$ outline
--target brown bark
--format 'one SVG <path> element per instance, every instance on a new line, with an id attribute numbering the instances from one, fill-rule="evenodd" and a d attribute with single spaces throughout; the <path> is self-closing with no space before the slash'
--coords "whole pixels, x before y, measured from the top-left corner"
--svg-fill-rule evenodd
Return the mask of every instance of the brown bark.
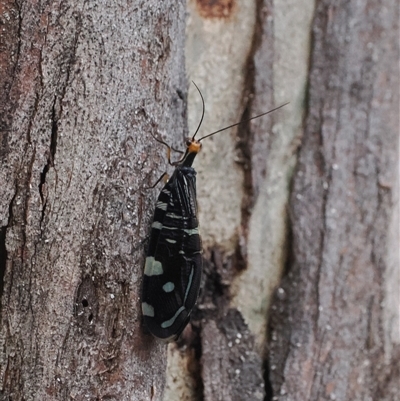
<path id="1" fill-rule="evenodd" d="M 171 345 L 169 355 L 166 400 L 176 400 L 179 393 L 183 400 L 238 401 L 243 399 L 263 400 L 265 395 L 262 354 L 257 350 L 255 336 L 236 305 L 231 301 L 235 293 L 232 284 L 246 263 L 239 249 L 239 243 L 245 245 L 249 200 L 248 187 L 245 181 L 252 187 L 251 178 L 247 172 L 251 163 L 252 138 L 247 125 L 204 140 L 202 151 L 196 160 L 200 223 L 205 256 L 203 286 L 199 300 L 199 305 L 192 318 L 192 330 L 184 333 L 180 349 Z M 191 77 L 202 90 L 206 105 L 206 115 L 199 136 L 236 122 L 249 113 L 245 109 L 252 90 L 252 79 L 249 65 L 259 43 L 255 44 L 255 26 L 261 24 L 257 17 L 262 5 L 247 0 L 210 2 L 188 1 L 189 12 L 187 34 L 187 49 L 188 71 Z M 198 121 L 201 106 L 198 94 L 189 91 L 189 126 L 192 133 Z M 263 112 L 271 105 L 266 103 Z M 268 118 L 264 128 L 271 123 Z M 262 18 L 267 18 L 267 13 L 263 13 Z M 181 366 L 180 372 L 175 366 Z"/>
<path id="2" fill-rule="evenodd" d="M 2 2 L 0 9 L 1 148 L 0 191 L 0 267 L 2 284 L 0 343 L 0 399 L 5 400 L 106 400 L 160 400 L 164 388 L 166 356 L 165 347 L 142 332 L 139 302 L 144 251 L 143 242 L 148 232 L 156 192 L 143 189 L 154 183 L 165 167 L 163 153 L 150 134 L 165 134 L 167 140 L 183 138 L 186 130 L 185 103 L 187 87 L 184 71 L 185 4 L 181 1 L 159 2 L 154 0 L 127 2 Z"/>
<path id="3" fill-rule="evenodd" d="M 389 307 L 397 309 L 399 304 L 388 305 L 385 282 L 392 279 L 389 274 L 391 249 L 390 226 L 398 198 L 399 75 L 398 70 L 398 7 L 395 1 L 336 2 L 326 0 L 318 2 L 314 20 L 307 111 L 303 138 L 291 198 L 291 223 L 293 235 L 293 246 L 287 274 L 277 294 L 271 324 L 270 365 L 275 400 L 398 400 L 400 392 L 399 360 L 400 345 L 387 335 L 389 322 L 385 320 L 385 309 Z"/>
<path id="4" fill-rule="evenodd" d="M 394 0 L 338 3 L 319 1 L 313 24 L 312 47 L 306 101 L 305 88 L 312 6 L 307 0 L 282 2 L 235 0 L 189 0 L 188 47 L 184 48 L 185 3 L 152 1 L 128 3 L 40 3 L 3 1 L 0 6 L 0 192 L 0 400 L 13 400 L 243 400 L 394 400 L 398 397 L 400 338 L 391 318 L 398 319 L 387 287 L 399 267 L 390 259 L 394 249 L 389 230 L 397 199 L 398 91 L 398 13 Z M 196 161 L 201 228 L 205 251 L 203 289 L 191 323 L 179 343 L 168 347 L 168 370 L 166 347 L 142 331 L 139 305 L 144 249 L 157 190 L 146 190 L 165 169 L 164 149 L 150 136 L 157 133 L 178 148 L 186 131 L 184 52 L 188 54 L 188 72 L 206 98 L 206 115 L 200 136 L 289 100 L 291 104 L 279 113 L 206 140 Z M 268 347 L 265 354 L 268 310 L 272 289 L 279 281 L 286 261 L 287 270 L 272 307 Z M 198 95 L 190 93 L 189 126 L 195 129 L 201 108 Z M 305 128 L 291 195 L 289 186 L 301 129 Z M 287 205 L 290 201 L 291 235 L 287 234 Z M 304 104 L 306 108 L 305 127 L 300 127 Z M 162 395 L 166 377 L 168 390 Z"/>

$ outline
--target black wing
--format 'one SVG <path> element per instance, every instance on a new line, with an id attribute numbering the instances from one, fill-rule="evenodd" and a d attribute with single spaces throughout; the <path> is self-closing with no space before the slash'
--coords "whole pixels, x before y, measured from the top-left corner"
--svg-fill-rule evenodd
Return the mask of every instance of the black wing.
<path id="1" fill-rule="evenodd" d="M 190 314 L 197 300 L 200 285 L 202 265 L 201 248 L 201 241 L 198 230 L 196 194 L 196 173 L 192 167 L 177 167 L 172 177 L 162 190 L 157 201 L 144 274 L 142 301 L 142 309 L 146 325 L 152 334 L 160 339 L 172 340 L 177 338 L 189 321 Z"/>

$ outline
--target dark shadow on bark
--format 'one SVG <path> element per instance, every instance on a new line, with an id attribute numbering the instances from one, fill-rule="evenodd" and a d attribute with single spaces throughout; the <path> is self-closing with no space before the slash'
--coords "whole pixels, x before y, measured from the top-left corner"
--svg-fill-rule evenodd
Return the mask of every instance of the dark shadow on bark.
<path id="1" fill-rule="evenodd" d="M 3 293 L 4 283 L 3 279 L 5 274 L 6 268 L 7 255 L 6 244 L 6 232 L 7 226 L 4 226 L 0 228 L 0 299 Z"/>
<path id="2" fill-rule="evenodd" d="M 264 360 L 263 369 L 264 374 L 263 375 L 265 386 L 265 396 L 264 401 L 269 401 L 273 400 L 273 390 L 270 378 L 270 367 L 268 359 Z"/>

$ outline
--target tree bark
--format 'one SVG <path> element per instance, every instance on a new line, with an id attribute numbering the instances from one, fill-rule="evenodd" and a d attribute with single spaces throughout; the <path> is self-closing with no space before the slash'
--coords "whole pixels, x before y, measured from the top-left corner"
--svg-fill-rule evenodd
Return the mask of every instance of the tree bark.
<path id="1" fill-rule="evenodd" d="M 395 0 L 336 3 L 326 0 L 315 3 L 305 0 L 231 0 L 174 2 L 146 1 L 101 3 L 17 2 L 4 0 L 0 7 L 0 296 L 0 400 L 224 400 L 397 400 L 400 375 L 398 220 L 398 133 L 399 129 L 398 16 Z M 141 325 L 140 292 L 146 241 L 159 188 L 147 190 L 165 170 L 165 149 L 151 137 L 156 134 L 177 148 L 187 133 L 186 102 L 189 98 L 188 129 L 193 134 L 200 118 L 201 102 L 192 85 L 187 95 L 185 56 L 188 75 L 200 88 L 206 101 L 206 115 L 199 137 L 288 101 L 286 109 L 205 140 L 196 162 L 200 223 L 204 249 L 204 277 L 198 305 L 180 341 L 166 346 L 145 333 Z"/>
<path id="2" fill-rule="evenodd" d="M 166 400 L 174 400 L 178 393 L 186 400 L 286 399 L 290 400 L 353 399 L 391 399 L 395 397 L 399 371 L 396 359 L 399 340 L 398 311 L 398 230 L 395 221 L 398 188 L 396 184 L 398 131 L 398 82 L 396 36 L 398 29 L 394 3 L 379 4 L 371 1 L 365 4 L 318 2 L 315 14 L 312 2 L 256 2 L 230 1 L 211 2 L 190 1 L 187 40 L 187 69 L 192 79 L 205 90 L 206 106 L 205 133 L 290 100 L 288 108 L 270 118 L 257 120 L 204 142 L 203 151 L 196 162 L 199 186 L 200 220 L 205 249 L 205 283 L 193 324 L 193 331 L 181 347 L 169 347 Z M 189 95 L 189 124 L 194 130 L 200 108 L 199 101 Z M 270 297 L 284 272 L 284 280 L 275 293 L 268 333 L 266 329 Z M 299 138 L 303 138 L 294 184 L 290 185 Z M 304 127 L 302 123 L 302 112 L 306 113 Z M 264 369 L 264 384 L 259 378 Z"/>
<path id="3" fill-rule="evenodd" d="M 164 170 L 164 151 L 150 135 L 162 135 L 170 142 L 174 133 L 186 134 L 186 101 L 187 85 L 184 68 L 185 2 L 179 1 L 161 2 L 153 0 L 130 2 L 22 2 L 5 1 L 1 3 L 0 36 L 1 121 L 0 220 L 1 224 L 0 267 L 2 285 L 0 343 L 0 399 L 5 400 L 161 400 L 165 380 L 166 348 L 141 330 L 140 289 L 144 256 L 144 240 L 148 234 L 156 191 L 144 189 L 153 184 Z"/>
<path id="4" fill-rule="evenodd" d="M 292 253 L 287 273 L 277 294 L 271 324 L 270 360 L 271 366 L 271 380 L 276 400 L 398 400 L 400 392 L 399 358 L 400 354 L 398 280 L 398 219 L 396 230 L 391 229 L 398 205 L 399 78 L 398 71 L 398 7 L 395 1 L 380 2 L 369 0 L 365 2 L 318 2 L 314 20 L 308 98 L 304 132 L 291 198 Z M 393 280 L 392 290 L 397 287 L 397 297 L 389 288 Z"/>
<path id="5" fill-rule="evenodd" d="M 198 193 L 200 212 L 200 225 L 205 251 L 204 283 L 198 309 L 193 318 L 193 338 L 182 347 L 170 346 L 168 356 L 167 390 L 164 400 L 175 400 L 176 394 L 181 394 L 183 400 L 223 400 L 262 399 L 270 393 L 269 382 L 264 378 L 266 333 L 269 300 L 285 266 L 286 255 L 287 207 L 290 181 L 300 134 L 308 62 L 309 26 L 313 9 L 313 3 L 273 4 L 269 1 L 250 2 L 243 0 L 214 2 L 190 1 L 187 34 L 187 72 L 203 91 L 206 103 L 206 115 L 200 136 L 240 120 L 266 111 L 287 101 L 292 101 L 285 109 L 205 140 L 202 151 L 195 163 L 198 174 Z M 189 126 L 192 133 L 198 121 L 201 107 L 198 95 L 189 90 Z M 299 60 L 294 66 L 292 59 Z"/>

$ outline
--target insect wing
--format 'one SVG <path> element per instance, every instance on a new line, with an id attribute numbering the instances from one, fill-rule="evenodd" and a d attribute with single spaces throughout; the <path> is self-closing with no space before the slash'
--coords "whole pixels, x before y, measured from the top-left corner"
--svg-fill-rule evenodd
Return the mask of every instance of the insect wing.
<path id="1" fill-rule="evenodd" d="M 143 285 L 142 308 L 145 322 L 150 332 L 156 337 L 167 340 L 172 340 L 178 337 L 189 321 L 190 314 L 196 302 L 200 285 L 202 265 L 201 248 L 201 242 L 198 229 L 196 194 L 196 173 L 192 167 L 183 167 L 179 166 L 161 192 L 157 201 L 148 252 L 146 260 Z"/>

